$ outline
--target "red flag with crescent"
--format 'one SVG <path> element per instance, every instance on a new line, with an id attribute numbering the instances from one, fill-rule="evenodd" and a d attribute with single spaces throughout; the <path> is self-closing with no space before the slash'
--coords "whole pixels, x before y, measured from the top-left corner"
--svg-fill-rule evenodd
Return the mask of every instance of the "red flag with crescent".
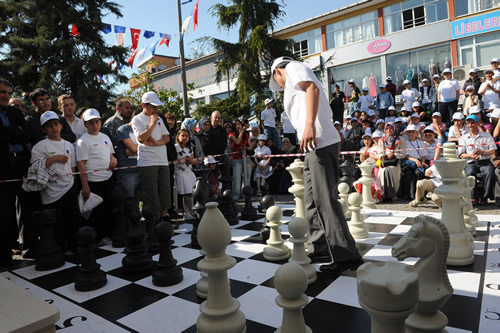
<path id="1" fill-rule="evenodd" d="M 194 32 L 198 24 L 198 11 L 199 0 L 198 0 L 193 10 L 193 24 L 194 28 L 193 30 Z"/>
<path id="2" fill-rule="evenodd" d="M 138 49 L 136 49 L 130 56 L 127 61 L 127 62 L 131 68 L 132 67 L 133 67 L 134 60 L 137 53 L 138 53 Z"/>
<path id="3" fill-rule="evenodd" d="M 169 43 L 172 38 L 170 34 L 166 34 L 160 33 L 160 35 L 162 38 L 159 43 L 159 45 L 165 44 L 168 48 L 169 47 Z"/>
<path id="4" fill-rule="evenodd" d="M 131 34 L 132 44 L 131 48 L 132 50 L 136 50 L 137 49 L 140 36 L 141 30 L 139 29 L 130 28 Z"/>
<path id="5" fill-rule="evenodd" d="M 78 30 L 76 25 L 74 24 L 72 24 L 71 33 L 69 34 L 73 37 L 78 36 L 80 36 L 80 34 Z"/>

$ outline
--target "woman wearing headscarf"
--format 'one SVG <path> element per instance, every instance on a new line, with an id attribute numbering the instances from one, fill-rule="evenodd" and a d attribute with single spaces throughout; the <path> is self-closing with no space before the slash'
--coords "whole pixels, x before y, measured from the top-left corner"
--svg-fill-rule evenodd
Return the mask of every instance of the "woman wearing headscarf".
<path id="1" fill-rule="evenodd" d="M 406 142 L 404 138 L 400 137 L 395 134 L 395 126 L 393 122 L 389 122 L 385 126 L 383 138 L 379 142 L 377 151 L 379 159 L 376 164 L 380 167 L 379 172 L 379 179 L 384 192 L 384 200 L 392 200 L 396 199 L 400 186 L 401 171 L 400 160 L 406 157 Z"/>
<path id="2" fill-rule="evenodd" d="M 200 141 L 196 135 L 196 126 L 197 122 L 195 119 L 191 118 L 185 118 L 181 125 L 181 129 L 185 129 L 189 131 L 190 135 L 190 140 L 194 155 L 195 158 L 200 158 L 204 156 L 202 146 L 200 142 Z"/>
<path id="3" fill-rule="evenodd" d="M 211 124 L 209 119 L 207 118 L 202 118 L 199 122 L 199 131 L 196 135 L 200 141 L 201 145 L 204 155 L 209 155 L 210 145 L 210 141 L 209 132 L 211 128 Z"/>

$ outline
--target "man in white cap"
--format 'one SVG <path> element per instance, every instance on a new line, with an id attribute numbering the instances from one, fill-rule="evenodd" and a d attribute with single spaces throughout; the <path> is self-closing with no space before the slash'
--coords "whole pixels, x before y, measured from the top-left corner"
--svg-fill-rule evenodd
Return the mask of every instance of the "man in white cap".
<path id="1" fill-rule="evenodd" d="M 261 126 L 266 137 L 272 139 L 275 146 L 281 149 L 281 139 L 279 134 L 276 128 L 275 122 L 276 114 L 275 109 L 272 107 L 274 100 L 270 98 L 265 99 L 265 109 L 261 113 Z"/>
<path id="2" fill-rule="evenodd" d="M 500 105 L 500 100 L 499 96 L 500 90 L 500 81 L 498 80 L 494 83 L 494 78 L 495 74 L 493 69 L 490 68 L 483 71 L 486 79 L 486 81 L 482 83 L 480 87 L 478 92 L 482 97 L 484 108 L 484 110 L 489 110 L 491 104 Z"/>
<path id="3" fill-rule="evenodd" d="M 445 68 L 442 73 L 444 79 L 439 85 L 438 91 L 437 98 L 439 105 L 438 110 L 443 118 L 443 122 L 445 122 L 447 126 L 451 126 L 451 121 L 453 114 L 457 111 L 458 101 L 460 94 L 460 87 L 458 81 L 452 78 L 452 73 L 449 68 Z"/>
<path id="4" fill-rule="evenodd" d="M 352 95 L 347 98 L 347 102 L 351 102 L 349 113 L 351 116 L 358 105 L 358 101 L 360 96 L 361 96 L 361 92 L 359 88 L 356 85 L 355 81 L 351 78 L 348 82 L 348 84 L 351 90 L 351 94 Z"/>
<path id="5" fill-rule="evenodd" d="M 358 104 L 359 108 L 362 110 L 366 110 L 370 109 L 374 107 L 373 105 L 375 101 L 375 99 L 371 96 L 369 94 L 369 88 L 367 87 L 363 87 L 362 92 L 363 95 L 359 97 Z"/>
<path id="6" fill-rule="evenodd" d="M 427 114 L 431 114 L 432 112 L 432 101 L 430 97 L 430 91 L 431 87 L 429 86 L 429 82 L 427 78 L 423 78 L 421 82 L 422 84 L 419 90 L 420 93 L 422 98 L 421 99 L 421 109 L 427 112 Z"/>
<path id="7" fill-rule="evenodd" d="M 437 92 L 438 92 L 439 85 L 441 81 L 441 77 L 440 76 L 436 74 L 437 75 L 433 75 L 432 80 L 433 84 L 430 90 L 430 93 L 429 98 L 431 99 L 432 103 L 433 110 L 438 110 Z"/>
<path id="8" fill-rule="evenodd" d="M 390 92 L 393 98 L 394 99 L 395 99 L 396 91 L 396 85 L 392 82 L 392 78 L 391 76 L 387 76 L 386 79 L 386 88 L 388 92 Z"/>
<path id="9" fill-rule="evenodd" d="M 467 85 L 465 89 L 465 99 L 463 103 L 462 110 L 464 115 L 468 115 L 469 114 L 469 110 L 471 107 L 479 105 L 479 97 L 483 97 L 481 95 L 477 95 L 477 91 L 474 85 Z"/>
<path id="10" fill-rule="evenodd" d="M 304 191 L 306 216 L 309 226 L 309 238 L 307 247 L 314 262 L 327 262 L 333 260 L 333 264 L 320 266 L 321 271 L 333 274 L 340 274 L 348 269 L 355 270 L 363 262 L 350 232 L 341 206 L 337 198 L 337 182 L 339 173 L 338 158 L 340 150 L 340 136 L 330 119 L 331 113 L 327 98 L 319 81 L 310 68 L 299 62 L 287 57 L 282 57 L 275 59 L 271 68 L 270 89 L 275 90 L 284 90 L 284 107 L 301 140 L 300 149 L 305 152 L 304 179 Z"/>
<path id="11" fill-rule="evenodd" d="M 496 57 L 494 57 L 490 62 L 494 71 L 494 74 L 499 74 L 500 76 L 500 58 Z"/>
<path id="12" fill-rule="evenodd" d="M 468 129 L 465 125 L 465 118 L 463 113 L 456 112 L 453 116 L 452 121 L 453 119 L 453 124 L 454 125 L 449 128 L 448 139 L 449 142 L 458 142 L 461 136 L 467 133 L 468 133 Z"/>
<path id="13" fill-rule="evenodd" d="M 469 77 L 463 84 L 461 93 L 466 95 L 467 87 L 471 85 L 474 87 L 474 95 L 479 96 L 478 92 L 482 82 L 481 81 L 477 74 L 477 69 L 472 67 L 469 71 Z"/>
<path id="14" fill-rule="evenodd" d="M 409 111 L 412 107 L 413 102 L 417 101 L 420 96 L 420 94 L 416 89 L 411 87 L 411 83 L 408 79 L 403 82 L 404 89 L 401 94 L 401 100 L 404 104 L 404 105 Z"/>
<path id="15" fill-rule="evenodd" d="M 384 119 L 385 119 L 387 111 L 388 111 L 389 107 L 394 106 L 394 99 L 391 93 L 387 91 L 386 85 L 384 84 L 380 84 L 379 87 L 380 91 L 377 95 L 376 102 L 376 107 L 379 113 L 379 118 Z"/>
<path id="16" fill-rule="evenodd" d="M 406 145 L 406 158 L 402 160 L 402 164 L 412 171 L 412 172 L 408 174 L 410 177 L 410 182 L 409 197 L 404 199 L 415 200 L 416 186 L 417 180 L 422 179 L 424 176 L 425 169 L 429 166 L 427 161 L 428 159 L 428 153 L 425 142 L 417 139 L 418 135 L 418 128 L 413 124 L 409 124 L 404 132 L 408 138 Z"/>

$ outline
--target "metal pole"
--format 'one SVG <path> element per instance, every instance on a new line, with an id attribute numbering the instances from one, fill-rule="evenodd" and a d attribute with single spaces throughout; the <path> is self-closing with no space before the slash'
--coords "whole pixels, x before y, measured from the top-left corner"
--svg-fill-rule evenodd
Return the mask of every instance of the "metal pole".
<path id="1" fill-rule="evenodd" d="M 182 83 L 183 102 L 184 112 L 184 116 L 190 116 L 190 111 L 188 105 L 187 89 L 186 80 L 185 64 L 184 55 L 184 50 L 183 39 L 180 38 L 179 42 L 180 54 L 181 75 Z M 178 20 L 179 34 L 179 38 L 182 34 L 182 23 L 181 4 L 180 0 L 177 0 Z"/>

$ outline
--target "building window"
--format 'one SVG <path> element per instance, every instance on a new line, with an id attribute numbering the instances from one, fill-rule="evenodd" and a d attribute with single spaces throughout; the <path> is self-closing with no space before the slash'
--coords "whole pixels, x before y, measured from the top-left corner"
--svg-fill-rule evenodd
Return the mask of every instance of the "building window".
<path id="1" fill-rule="evenodd" d="M 403 84 L 404 80 L 410 80 L 412 88 L 418 89 L 420 83 L 423 78 L 427 78 L 431 82 L 432 75 L 436 74 L 440 75 L 444 68 L 451 68 L 450 44 L 436 46 L 417 50 L 419 51 L 405 51 L 387 56 L 387 74 L 392 77 L 394 83 L 397 87 L 397 94 L 400 94 L 403 89 Z"/>
<path id="2" fill-rule="evenodd" d="M 355 80 L 356 85 L 361 89 L 365 87 L 369 88 L 370 95 L 376 97 L 378 90 L 378 84 L 382 83 L 381 70 L 381 65 L 380 58 L 375 59 L 354 64 L 350 64 L 328 68 L 328 73 L 330 80 L 330 90 L 331 92 L 335 91 L 335 84 L 339 85 L 341 90 L 348 96 L 351 96 L 352 92 L 347 82 L 351 79 Z"/>
<path id="3" fill-rule="evenodd" d="M 459 16 L 468 14 L 472 14 L 481 11 L 493 8 L 500 7 L 500 0 L 455 0 L 455 16 Z"/>
<path id="4" fill-rule="evenodd" d="M 321 31 L 322 30 L 318 28 L 313 30 L 296 35 L 291 38 L 294 40 L 293 50 L 294 54 L 300 57 L 303 57 L 308 55 L 317 53 L 322 51 Z"/>
<path id="5" fill-rule="evenodd" d="M 457 44 L 458 52 L 460 58 L 458 62 L 462 65 L 470 64 L 474 67 L 480 67 L 489 66 L 492 58 L 497 57 L 500 52 L 500 31 L 498 32 L 490 33 L 467 38 L 459 40 Z"/>
<path id="6" fill-rule="evenodd" d="M 408 0 L 401 3 L 386 7 L 383 9 L 384 19 L 384 28 L 386 33 L 393 33 L 404 29 L 408 29 L 434 22 L 446 19 L 448 18 L 447 5 L 447 0 Z"/>
<path id="7" fill-rule="evenodd" d="M 379 36 L 377 17 L 378 19 L 377 11 L 374 11 L 367 13 L 334 23 L 326 26 L 327 49 L 339 47 L 357 42 L 374 38 Z"/>

